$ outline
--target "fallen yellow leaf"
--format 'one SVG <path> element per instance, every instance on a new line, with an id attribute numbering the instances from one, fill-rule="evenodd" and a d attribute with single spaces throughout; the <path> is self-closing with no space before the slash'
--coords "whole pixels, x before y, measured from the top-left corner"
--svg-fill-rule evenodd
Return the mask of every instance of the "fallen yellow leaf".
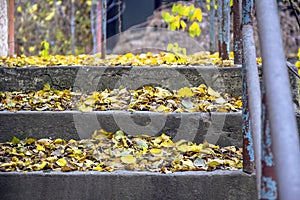
<path id="1" fill-rule="evenodd" d="M 150 153 L 155 154 L 161 154 L 162 150 L 157 148 L 152 148 L 150 151 Z"/>
<path id="2" fill-rule="evenodd" d="M 125 155 L 127 156 L 122 156 L 121 159 L 122 162 L 127 164 L 131 164 L 136 163 L 136 158 L 131 155 Z"/>
<path id="3" fill-rule="evenodd" d="M 186 87 L 179 89 L 178 92 L 178 96 L 181 97 L 190 97 L 194 95 L 191 89 Z"/>
<path id="4" fill-rule="evenodd" d="M 67 160 L 65 158 L 61 158 L 57 160 L 56 163 L 58 165 L 61 167 L 63 167 L 67 165 Z"/>
<path id="5" fill-rule="evenodd" d="M 37 143 L 36 149 L 40 151 L 45 151 L 45 149 L 42 145 L 38 144 Z"/>

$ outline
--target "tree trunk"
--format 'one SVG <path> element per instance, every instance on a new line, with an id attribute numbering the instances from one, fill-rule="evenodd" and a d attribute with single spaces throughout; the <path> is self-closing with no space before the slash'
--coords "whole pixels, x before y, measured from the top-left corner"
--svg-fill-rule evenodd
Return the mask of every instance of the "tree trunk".
<path id="1" fill-rule="evenodd" d="M 0 0 L 0 56 L 7 56 L 8 54 L 8 27 L 7 10 L 7 0 Z"/>

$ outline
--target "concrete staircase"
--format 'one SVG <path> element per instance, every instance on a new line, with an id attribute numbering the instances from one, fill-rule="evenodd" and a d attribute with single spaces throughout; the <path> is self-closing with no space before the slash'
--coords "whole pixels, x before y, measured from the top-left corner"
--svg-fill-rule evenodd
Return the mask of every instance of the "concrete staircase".
<path id="1" fill-rule="evenodd" d="M 73 172 L 69 173 L 55 172 L 31 172 L 27 173 L 9 172 L 0 172 L 0 189 L 1 199 L 131 199 L 256 199 L 255 174 L 251 175 L 238 171 L 190 172 L 178 172 L 170 174 L 164 174 L 148 172 L 114 171 L 116 172 Z M 42 138 L 50 138 L 80 139 L 89 138 L 94 131 L 102 128 L 108 131 L 115 131 L 120 129 L 127 133 L 136 134 L 143 132 L 151 135 L 168 134 L 175 140 L 185 139 L 199 143 L 205 141 L 222 146 L 234 145 L 240 147 L 242 146 L 242 117 L 241 112 L 227 113 L 172 113 L 168 114 L 144 111 L 131 112 L 123 111 L 101 111 L 85 113 L 78 111 L 25 111 L 11 112 L 1 111 L 0 116 L 0 142 L 8 141 L 14 136 L 22 139 L 27 137 Z M 208 66 L 174 67 L 146 67 L 56 67 L 34 68 L 10 68 L 0 67 L 0 91 L 37 90 L 42 89 L 46 82 L 58 89 L 69 89 L 85 91 L 91 91 L 117 88 L 121 86 L 132 89 L 136 89 L 146 85 L 160 86 L 172 90 L 184 87 L 198 86 L 203 83 L 220 92 L 226 92 L 236 95 L 242 95 L 242 87 L 241 66 L 227 68 Z M 290 74 L 294 102 L 298 105 L 298 80 Z"/>

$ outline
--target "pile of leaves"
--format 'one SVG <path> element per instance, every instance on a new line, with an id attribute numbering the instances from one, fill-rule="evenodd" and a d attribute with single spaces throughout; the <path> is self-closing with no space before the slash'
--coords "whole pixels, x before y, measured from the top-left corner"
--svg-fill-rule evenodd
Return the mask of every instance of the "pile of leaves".
<path id="1" fill-rule="evenodd" d="M 170 112 L 214 112 L 212 111 L 222 112 L 239 111 L 242 107 L 242 102 L 241 97 L 231 97 L 231 95 L 227 93 L 221 93 L 217 92 L 203 84 L 197 87 L 186 87 L 182 88 L 177 91 L 173 91 L 160 87 L 144 86 L 140 89 L 134 90 L 129 90 L 122 87 L 112 90 L 106 89 L 103 91 L 96 91 L 92 93 L 73 92 L 69 90 L 58 90 L 52 87 L 47 83 L 42 90 L 37 91 L 17 92 L 0 92 L 0 111 L 7 110 L 12 112 L 22 110 L 49 111 L 79 110 L 84 112 L 114 110 L 141 111 L 149 111 L 169 113 Z"/>
<path id="2" fill-rule="evenodd" d="M 190 55 L 186 55 L 177 53 L 167 52 L 154 53 L 148 52 L 149 53 L 135 54 L 129 53 L 122 55 L 108 55 L 106 59 L 101 59 L 101 54 L 91 55 L 83 55 L 75 56 L 71 55 L 67 56 L 60 55 L 36 56 L 30 56 L 28 57 L 23 55 L 19 56 L 11 57 L 0 57 L 0 66 L 13 67 L 35 67 L 58 66 L 179 66 L 189 66 L 193 65 L 202 66 L 212 65 L 221 66 L 234 66 L 233 57 L 233 53 L 230 54 L 230 60 L 220 60 L 218 53 L 212 54 L 208 52 L 200 52 L 196 54 Z M 258 64 L 261 64 L 261 60 L 259 57 L 257 60 Z"/>
<path id="3" fill-rule="evenodd" d="M 205 142 L 202 144 L 197 144 L 183 140 L 177 142 L 173 142 L 170 137 L 164 134 L 157 137 L 151 137 L 146 135 L 134 136 L 127 135 L 120 131 L 113 133 L 101 130 L 94 132 L 91 139 L 79 140 L 80 141 L 72 140 L 67 141 L 59 138 L 54 140 L 46 139 L 38 139 L 28 138 L 24 140 L 20 140 L 14 137 L 11 142 L 0 143 L 0 171 L 10 172 L 11 171 L 29 171 L 50 170 L 67 172 L 72 171 L 101 171 L 128 170 L 147 171 L 167 173 L 178 171 L 194 171 L 201 170 L 210 171 L 218 169 L 236 170 L 242 168 L 242 149 L 231 146 L 222 148 Z"/>

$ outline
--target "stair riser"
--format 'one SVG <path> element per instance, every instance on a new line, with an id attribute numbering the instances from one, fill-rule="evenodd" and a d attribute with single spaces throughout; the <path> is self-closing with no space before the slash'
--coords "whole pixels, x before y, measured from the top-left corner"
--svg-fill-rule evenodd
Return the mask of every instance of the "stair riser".
<path id="1" fill-rule="evenodd" d="M 1 199 L 6 200 L 12 199 L 33 200 L 39 200 L 42 196 L 44 200 L 69 199 L 90 199 L 105 200 L 114 199 L 131 200 L 138 199 L 136 200 L 148 199 L 146 200 L 168 199 L 181 200 L 186 199 L 190 200 L 197 199 L 239 199 L 248 200 L 256 199 L 255 175 L 250 175 L 237 171 L 192 172 L 178 172 L 166 175 L 164 174 L 149 172 L 139 172 L 118 171 L 114 172 L 73 172 L 65 173 L 55 172 L 47 173 L 41 172 L 19 173 L 0 173 L 0 189 Z"/>
<path id="2" fill-rule="evenodd" d="M 185 139 L 197 142 L 202 142 L 206 140 L 212 143 L 224 146 L 231 145 L 242 146 L 241 126 L 242 127 L 241 113 L 214 113 L 211 115 L 207 113 L 176 113 L 168 114 L 145 112 L 135 112 L 131 114 L 127 112 L 109 111 L 101 112 L 83 113 L 74 111 L 52 112 L 25 112 L 21 111 L 16 113 L 4 112 L 0 112 L 0 141 L 3 142 L 9 140 L 15 135 L 20 138 L 32 137 L 36 138 L 49 137 L 55 138 L 60 137 L 67 139 L 80 139 L 89 137 L 93 131 L 103 128 L 109 131 L 115 131 L 121 129 L 128 133 L 133 134 L 144 133 L 152 135 L 157 135 L 163 132 L 172 136 L 174 140 Z M 206 84 L 216 90 L 222 92 L 228 92 L 234 95 L 241 95 L 242 84 L 241 67 L 234 67 L 224 68 L 209 66 L 193 67 L 57 67 L 9 68 L 0 67 L 0 91 L 38 90 L 43 88 L 44 84 L 49 82 L 51 86 L 60 89 L 70 89 L 86 91 L 102 90 L 106 88 L 117 88 L 122 85 L 131 89 L 136 89 L 148 84 L 161 86 L 173 90 L 188 86 L 197 86 L 202 83 Z M 298 102 L 298 81 L 294 76 L 290 75 L 294 102 Z"/>
<path id="3" fill-rule="evenodd" d="M 242 94 L 242 82 L 241 67 L 227 67 L 227 68 L 208 66 L 191 66 L 187 67 L 52 67 L 12 68 L 6 68 L 0 67 L 0 91 L 39 90 L 43 88 L 44 84 L 48 82 L 53 87 L 60 89 L 69 89 L 87 91 L 103 90 L 107 88 L 114 89 L 120 86 L 124 86 L 130 89 L 136 89 L 146 85 L 161 86 L 171 90 L 177 90 L 184 87 L 198 86 L 203 83 L 220 92 L 226 92 L 231 94 L 237 96 Z M 298 80 L 294 75 L 290 74 L 290 79 L 293 97 L 294 102 L 298 102 Z"/>
<path id="4" fill-rule="evenodd" d="M 242 116 L 240 112 L 236 113 L 175 113 L 167 114 L 152 112 L 134 112 L 134 113 L 115 111 L 100 111 L 88 113 L 84 113 L 76 111 L 70 111 L 54 112 L 50 111 L 44 112 L 32 111 L 21 111 L 16 113 L 8 112 L 0 112 L 0 142 L 10 141 L 14 135 L 21 139 L 32 137 L 33 138 L 51 138 L 78 139 L 85 139 L 90 137 L 94 130 L 104 129 L 108 131 L 114 132 L 118 130 L 122 130 L 132 135 L 141 134 L 147 134 L 153 136 L 165 133 L 171 136 L 176 141 L 183 139 L 200 143 L 206 140 L 211 143 L 224 146 L 234 145 L 240 147 L 242 146 Z M 300 114 L 297 114 L 296 116 L 298 127 L 300 131 Z"/>
<path id="5" fill-rule="evenodd" d="M 199 143 L 205 140 L 218 145 L 225 146 L 232 145 L 241 146 L 241 114 L 239 113 L 183 113 L 176 113 L 166 114 L 154 112 L 134 112 L 134 113 L 115 111 L 104 111 L 85 113 L 74 111 L 51 112 L 24 111 L 14 113 L 10 112 L 0 112 L 0 142 L 11 140 L 13 136 L 20 138 L 49 138 L 82 139 L 89 138 L 95 130 L 103 129 L 114 132 L 120 129 L 132 135 L 143 134 L 148 134 L 152 136 L 158 135 L 165 133 L 171 136 L 176 141 L 183 139 Z"/>
<path id="6" fill-rule="evenodd" d="M 121 129 L 126 132 L 133 135 L 145 133 L 153 136 L 165 133 L 171 136 L 176 141 L 183 139 L 199 143 L 207 140 L 208 142 L 222 146 L 234 145 L 240 147 L 242 146 L 242 113 L 178 113 L 167 114 L 152 112 L 136 112 L 132 113 L 126 112 L 111 111 L 84 113 L 75 111 L 51 112 L 37 112 L 23 111 L 14 113 L 8 112 L 0 112 L 0 142 L 10 141 L 14 135 L 21 139 L 32 137 L 35 138 L 48 138 L 81 139 L 85 139 L 90 137 L 94 130 L 104 129 L 113 132 Z M 300 131 L 300 116 L 298 113 L 297 118 L 298 128 Z"/>

